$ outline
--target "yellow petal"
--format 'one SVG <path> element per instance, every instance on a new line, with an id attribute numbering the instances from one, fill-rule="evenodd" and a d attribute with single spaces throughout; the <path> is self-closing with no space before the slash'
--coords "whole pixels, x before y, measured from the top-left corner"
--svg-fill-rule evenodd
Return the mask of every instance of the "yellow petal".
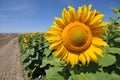
<path id="1" fill-rule="evenodd" d="M 62 12 L 62 18 L 65 24 L 69 23 L 70 21 L 70 16 L 69 12 L 66 12 L 68 11 L 64 8 Z"/>
<path id="2" fill-rule="evenodd" d="M 53 25 L 52 27 L 51 25 L 51 30 L 54 31 L 62 31 L 62 29 L 58 27 Z"/>
<path id="3" fill-rule="evenodd" d="M 86 58 L 84 54 L 82 53 L 79 55 L 79 59 L 82 63 L 84 66 L 86 63 Z"/>
<path id="4" fill-rule="evenodd" d="M 61 40 L 61 29 L 55 26 L 52 26 L 44 35 L 45 39 L 49 41 L 50 42 L 54 42 L 56 40 Z"/>
<path id="5" fill-rule="evenodd" d="M 84 23 L 86 20 L 87 12 L 87 8 L 84 4 L 83 8 L 82 17 L 81 15 L 81 19 Z"/>
<path id="6" fill-rule="evenodd" d="M 90 15 L 86 23 L 89 24 L 94 17 L 97 11 L 95 10 L 93 11 L 91 11 Z"/>
<path id="7" fill-rule="evenodd" d="M 91 3 L 88 7 L 88 12 L 89 10 L 90 12 L 92 5 Z"/>
<path id="8" fill-rule="evenodd" d="M 86 56 L 87 63 L 89 63 L 91 59 L 89 55 L 88 56 L 88 52 L 84 52 L 85 58 Z"/>
<path id="9" fill-rule="evenodd" d="M 73 53 L 74 55 L 74 65 L 78 63 L 78 54 Z"/>
<path id="10" fill-rule="evenodd" d="M 101 48 L 94 45 L 92 45 L 93 51 L 99 55 L 103 57 L 103 50 Z"/>
<path id="11" fill-rule="evenodd" d="M 61 19 L 63 18 L 59 18 L 55 17 L 55 21 L 57 25 L 59 25 L 60 28 L 64 28 L 65 26 L 65 24 L 63 20 Z"/>
<path id="12" fill-rule="evenodd" d="M 79 7 L 77 13 L 77 19 L 80 20 L 80 18 L 82 15 L 81 16 L 82 11 L 82 7 Z"/>
<path id="13" fill-rule="evenodd" d="M 61 35 L 49 34 L 46 33 L 44 36 L 48 42 L 49 41 L 51 43 L 53 43 L 57 41 L 60 41 L 62 38 L 59 36 Z"/>
<path id="14" fill-rule="evenodd" d="M 91 49 L 90 47 L 87 51 L 88 54 L 92 60 L 96 62 L 97 61 L 97 57 L 93 51 L 92 47 Z"/>
<path id="15" fill-rule="evenodd" d="M 108 46 L 108 45 L 103 39 L 99 38 L 93 37 L 92 42 L 92 44 L 100 46 Z"/>
<path id="16" fill-rule="evenodd" d="M 94 29 L 98 27 L 103 28 L 100 26 L 99 25 L 103 22 L 101 21 L 102 20 L 98 21 L 95 23 L 91 25 L 89 25 L 91 29 Z"/>
<path id="17" fill-rule="evenodd" d="M 100 15 L 96 15 L 90 22 L 89 25 L 92 25 L 102 19 L 104 16 L 103 14 L 98 14 Z"/>
<path id="18" fill-rule="evenodd" d="M 90 18 L 91 11 L 90 11 L 92 6 L 91 3 L 88 7 L 86 15 L 85 22 Z"/>
<path id="19" fill-rule="evenodd" d="M 49 48 L 49 49 L 53 50 L 59 48 L 59 47 L 62 43 L 61 39 L 60 41 L 57 41 L 51 44 Z"/>
<path id="20" fill-rule="evenodd" d="M 72 67 L 76 64 L 78 63 L 78 55 L 74 53 L 71 53 L 71 51 L 68 55 L 67 61 L 71 63 Z"/>
<path id="21" fill-rule="evenodd" d="M 72 6 L 68 6 L 69 10 L 68 11 L 70 15 L 71 20 L 74 21 L 77 19 L 77 15 L 75 10 Z"/>
<path id="22" fill-rule="evenodd" d="M 104 26 L 110 24 L 109 22 L 102 22 L 102 23 L 97 26 Z"/>
<path id="23" fill-rule="evenodd" d="M 51 28 L 45 33 L 53 34 L 57 34 L 55 33 L 60 34 L 62 31 L 63 30 L 58 27 L 56 26 L 51 26 Z"/>
<path id="24" fill-rule="evenodd" d="M 109 22 L 105 22 L 99 21 L 97 22 L 94 24 L 89 26 L 91 26 L 91 29 L 102 28 L 104 26 L 109 24 Z"/>
<path id="25" fill-rule="evenodd" d="M 93 36 L 96 35 L 101 35 L 105 33 L 106 29 L 99 27 L 97 27 L 91 30 L 94 30 L 92 32 Z"/>
<path id="26" fill-rule="evenodd" d="M 66 60 L 68 56 L 69 52 L 64 48 L 64 53 L 65 53 L 61 58 L 61 60 L 67 61 Z"/>
<path id="27" fill-rule="evenodd" d="M 59 46 L 59 47 L 53 54 L 54 56 L 59 58 L 60 57 L 64 55 L 64 47 L 63 46 Z"/>

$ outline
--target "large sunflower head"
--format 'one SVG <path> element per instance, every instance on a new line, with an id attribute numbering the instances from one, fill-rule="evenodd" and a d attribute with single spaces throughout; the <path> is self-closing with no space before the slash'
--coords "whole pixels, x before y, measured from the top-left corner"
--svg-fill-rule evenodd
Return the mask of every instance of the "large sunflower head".
<path id="1" fill-rule="evenodd" d="M 77 11 L 71 6 L 68 6 L 68 10 L 67 10 L 64 8 L 62 12 L 62 18 L 60 18 L 56 17 L 54 23 L 53 21 L 53 26 L 51 26 L 49 30 L 45 33 L 45 38 L 51 43 L 49 48 L 52 50 L 54 50 L 56 51 L 52 54 L 56 57 L 59 57 L 60 59 L 66 61 L 64 62 L 69 63 L 73 66 L 79 62 L 80 61 L 83 65 L 87 64 L 91 61 L 97 61 L 97 55 L 103 56 L 103 53 L 102 46 L 107 46 L 107 43 L 103 40 L 101 35 L 105 33 L 105 29 L 101 26 L 107 25 L 109 23 L 107 22 L 102 22 L 102 18 L 105 16 L 99 12 L 95 10 L 91 11 L 92 4 L 91 6 L 91 3 L 88 7 L 84 5 L 85 6 L 79 7 Z"/>

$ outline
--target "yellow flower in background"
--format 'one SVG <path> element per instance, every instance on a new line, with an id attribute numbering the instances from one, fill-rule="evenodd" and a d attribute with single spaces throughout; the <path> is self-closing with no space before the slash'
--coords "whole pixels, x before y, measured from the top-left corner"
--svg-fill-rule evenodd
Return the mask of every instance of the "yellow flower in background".
<path id="1" fill-rule="evenodd" d="M 120 29 L 120 26 L 118 26 L 118 29 Z"/>
<path id="2" fill-rule="evenodd" d="M 36 36 L 35 32 L 30 33 L 33 35 L 31 36 Z"/>
<path id="3" fill-rule="evenodd" d="M 25 44 L 26 43 L 27 45 L 28 41 L 27 38 L 23 37 L 25 38 L 23 38 Z"/>
<path id="4" fill-rule="evenodd" d="M 62 12 L 62 18 L 60 18 L 56 17 L 54 23 L 53 21 L 53 26 L 46 32 L 44 37 L 51 43 L 49 48 L 52 50 L 56 50 L 55 51 L 53 54 L 54 56 L 59 58 L 67 63 L 69 63 L 73 66 L 79 62 L 80 61 L 83 65 L 87 64 L 91 61 L 97 61 L 97 55 L 103 56 L 103 53 L 102 46 L 107 46 L 107 43 L 102 39 L 101 35 L 104 34 L 105 30 L 102 26 L 106 25 L 109 23 L 107 22 L 102 22 L 102 18 L 105 16 L 99 12 L 95 10 L 91 11 L 92 4 L 91 6 L 91 3 L 88 7 L 84 5 L 85 6 L 79 7 L 77 11 L 71 6 L 68 6 L 68 10 L 67 10 L 64 8 Z"/>

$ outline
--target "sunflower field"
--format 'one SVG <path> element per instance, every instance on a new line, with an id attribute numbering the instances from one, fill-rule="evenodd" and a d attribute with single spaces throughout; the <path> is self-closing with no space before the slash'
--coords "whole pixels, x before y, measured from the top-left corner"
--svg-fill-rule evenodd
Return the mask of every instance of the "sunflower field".
<path id="1" fill-rule="evenodd" d="M 52 26 L 46 32 L 42 33 L 38 32 L 34 33 L 34 32 L 30 33 L 20 34 L 19 37 L 19 42 L 21 50 L 21 62 L 23 66 L 24 72 L 27 76 L 29 80 L 120 80 L 120 9 L 116 8 L 112 8 L 113 13 L 114 12 L 115 16 L 114 18 L 110 17 L 110 22 L 103 22 L 102 19 L 105 15 L 96 10 L 91 11 L 92 4 L 87 7 L 86 5 L 79 7 L 77 11 L 71 6 L 68 6 L 68 10 L 67 11 L 64 7 L 62 14 L 62 18 L 60 18 L 56 17 L 54 22 Z"/>

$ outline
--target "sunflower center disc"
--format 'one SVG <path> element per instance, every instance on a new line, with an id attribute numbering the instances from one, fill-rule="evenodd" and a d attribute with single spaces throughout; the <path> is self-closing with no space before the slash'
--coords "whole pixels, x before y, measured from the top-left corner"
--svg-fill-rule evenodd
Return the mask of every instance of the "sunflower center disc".
<path id="1" fill-rule="evenodd" d="M 86 40 L 86 36 L 84 32 L 85 31 L 83 31 L 78 27 L 80 26 L 76 27 L 72 27 L 74 28 L 70 29 L 69 34 L 70 41 L 73 45 L 78 46 L 83 45 L 84 44 Z"/>
<path id="2" fill-rule="evenodd" d="M 63 43 L 67 50 L 68 49 L 70 52 L 79 53 L 87 49 L 87 47 L 88 49 L 90 45 L 92 40 L 92 35 L 90 30 L 88 26 L 82 23 L 78 22 L 75 22 L 68 24 L 63 31 L 62 34 Z"/>

